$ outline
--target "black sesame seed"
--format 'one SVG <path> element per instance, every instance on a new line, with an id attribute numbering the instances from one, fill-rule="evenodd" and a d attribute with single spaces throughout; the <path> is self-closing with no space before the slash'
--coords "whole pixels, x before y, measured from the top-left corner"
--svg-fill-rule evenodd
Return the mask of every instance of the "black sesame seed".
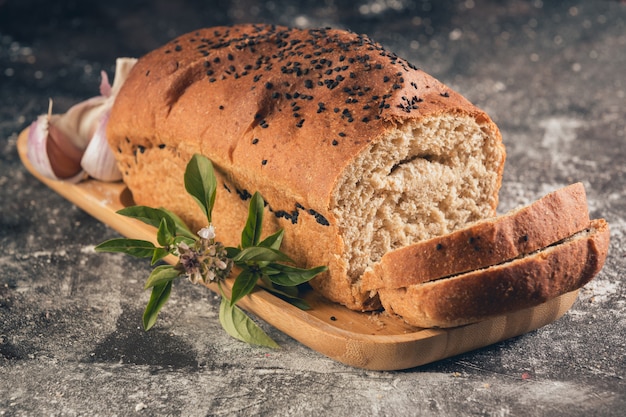
<path id="1" fill-rule="evenodd" d="M 259 139 L 258 138 L 254 138 L 252 141 L 253 146 L 254 145 L 258 143 L 259 141 Z"/>
<path id="2" fill-rule="evenodd" d="M 305 87 L 310 89 L 313 88 L 313 81 L 309 79 L 306 79 L 304 85 L 305 83 Z"/>
<path id="3" fill-rule="evenodd" d="M 178 52 L 182 51 L 182 46 L 180 45 L 176 45 L 174 49 L 176 49 L 174 50 Z"/>
<path id="4" fill-rule="evenodd" d="M 159 149 L 163 149 L 167 146 L 164 144 L 159 144 L 158 147 Z"/>
<path id="5" fill-rule="evenodd" d="M 221 104 L 219 107 L 220 110 L 223 110 L 224 108 L 223 104 L 222 106 Z"/>
<path id="6" fill-rule="evenodd" d="M 337 146 L 339 142 L 337 140 L 333 140 L 332 143 L 333 146 Z"/>
<path id="7" fill-rule="evenodd" d="M 445 92 L 440 94 L 443 98 L 444 97 L 448 98 L 449 97 L 449 93 L 448 92 Z"/>
<path id="8" fill-rule="evenodd" d="M 263 164 L 261 165 L 266 165 L 268 161 L 266 160 L 268 159 L 263 159 L 261 163 Z"/>
<path id="9" fill-rule="evenodd" d="M 346 134 L 344 132 L 340 132 L 337 134 L 341 137 L 346 137 Z"/>
<path id="10" fill-rule="evenodd" d="M 229 53 L 227 56 L 228 60 L 232 61 L 234 59 L 233 55 Z"/>
<path id="11" fill-rule="evenodd" d="M 439 242 L 436 246 L 436 250 L 438 250 L 438 251 L 443 249 L 443 245 L 440 243 Z"/>

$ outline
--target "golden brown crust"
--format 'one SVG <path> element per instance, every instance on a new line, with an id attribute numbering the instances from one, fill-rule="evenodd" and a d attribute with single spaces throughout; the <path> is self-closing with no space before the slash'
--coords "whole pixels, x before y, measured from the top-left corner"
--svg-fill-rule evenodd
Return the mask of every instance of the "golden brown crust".
<path id="1" fill-rule="evenodd" d="M 182 180 L 185 165 L 194 153 L 202 153 L 212 160 L 219 174 L 219 189 L 215 214 L 217 234 L 227 244 L 237 244 L 245 217 L 249 195 L 258 190 L 267 202 L 265 232 L 270 233 L 279 228 L 285 228 L 284 250 L 302 266 L 328 265 L 329 272 L 312 283 L 329 298 L 355 309 L 375 309 L 379 304 L 355 286 L 353 278 L 346 276 L 347 266 L 342 256 L 344 249 L 330 204 L 332 193 L 342 173 L 360 152 L 383 138 L 385 132 L 399 124 L 441 114 L 455 114 L 473 117 L 501 151 L 501 160 L 493 169 L 497 171 L 497 182 L 490 200 L 495 211 L 505 155 L 499 131 L 487 115 L 449 88 L 364 36 L 339 30 L 300 30 L 268 25 L 240 25 L 203 29 L 182 36 L 139 59 L 118 95 L 110 117 L 107 136 L 136 203 L 170 208 L 198 228 L 204 224 L 203 216 L 192 200 L 184 194 Z"/>
<path id="2" fill-rule="evenodd" d="M 418 327 L 452 327 L 479 321 L 502 314 L 538 305 L 550 299 L 582 287 L 598 273 L 603 265 L 608 251 L 609 237 L 609 227 L 604 219 L 592 220 L 589 230 L 582 232 L 563 242 L 538 252 L 500 265 L 455 276 L 450 278 L 428 282 L 399 289 L 380 289 L 379 294 L 386 311 L 400 315 L 407 322 Z"/>
<path id="3" fill-rule="evenodd" d="M 362 290 L 369 291 L 381 288 L 392 289 L 401 288 L 501 263 L 525 254 L 533 252 L 570 236 L 588 226 L 590 221 L 587 206 L 586 194 L 582 183 L 576 183 L 553 192 L 527 206 L 497 217 L 476 222 L 462 229 L 386 253 L 378 264 L 364 274 L 361 284 Z"/>

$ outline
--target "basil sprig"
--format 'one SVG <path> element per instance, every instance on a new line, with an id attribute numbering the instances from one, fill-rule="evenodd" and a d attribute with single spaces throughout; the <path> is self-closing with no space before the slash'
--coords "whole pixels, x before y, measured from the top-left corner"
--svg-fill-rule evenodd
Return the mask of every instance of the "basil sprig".
<path id="1" fill-rule="evenodd" d="M 173 281 L 186 275 L 193 283 L 216 282 L 221 296 L 219 317 L 222 326 L 229 335 L 250 344 L 272 347 L 278 346 L 236 303 L 251 293 L 259 286 L 302 309 L 309 308 L 305 301 L 298 298 L 297 286 L 306 282 L 328 268 L 322 266 L 305 270 L 292 265 L 296 263 L 280 250 L 284 234 L 281 230 L 261 240 L 265 201 L 257 191 L 250 200 L 247 220 L 241 234 L 241 244 L 237 247 L 225 247 L 215 239 L 215 232 L 212 225 L 212 213 L 216 198 L 217 182 L 211 161 L 196 153 L 186 167 L 184 179 L 185 188 L 198 204 L 207 218 L 208 226 L 194 235 L 182 219 L 169 210 L 142 206 L 131 206 L 118 211 L 122 215 L 136 219 L 157 228 L 157 245 L 145 240 L 119 238 L 106 241 L 95 247 L 98 252 L 119 252 L 140 258 L 150 258 L 153 266 L 169 255 L 179 256 L 176 265 L 162 264 L 155 267 L 145 283 L 145 289 L 151 289 L 151 295 L 143 315 L 144 330 L 148 330 L 155 324 L 160 311 L 170 297 Z M 223 280 L 229 276 L 233 266 L 239 270 L 232 286 L 230 299 L 226 294 L 222 285 Z"/>

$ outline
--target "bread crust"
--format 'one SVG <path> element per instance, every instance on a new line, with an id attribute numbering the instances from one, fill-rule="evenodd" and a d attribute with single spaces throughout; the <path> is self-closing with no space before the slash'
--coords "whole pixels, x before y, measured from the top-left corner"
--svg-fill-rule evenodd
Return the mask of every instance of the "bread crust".
<path id="1" fill-rule="evenodd" d="M 356 310 L 378 309 L 379 302 L 355 284 L 355 278 L 347 275 L 348 266 L 342 256 L 345 250 L 337 221 L 330 206 L 334 190 L 342 174 L 359 154 L 383 139 L 384 133 L 398 125 L 444 114 L 472 117 L 499 150 L 500 160 L 495 164 L 496 182 L 487 196 L 495 213 L 505 155 L 499 131 L 487 115 L 451 89 L 364 36 L 334 29 L 300 30 L 268 25 L 239 25 L 203 29 L 186 34 L 149 53 L 138 61 L 118 95 L 109 120 L 107 136 L 136 204 L 168 207 L 198 229 L 205 223 L 202 213 L 184 192 L 183 177 L 185 165 L 194 153 L 201 153 L 211 159 L 217 171 L 219 189 L 214 214 L 216 234 L 227 245 L 237 245 L 246 216 L 249 194 L 259 191 L 267 202 L 264 226 L 267 235 L 282 227 L 286 231 L 282 249 L 302 267 L 326 265 L 329 271 L 315 278 L 311 284 L 326 297 Z"/>
<path id="2" fill-rule="evenodd" d="M 575 183 L 552 192 L 529 205 L 512 211 L 504 215 L 479 221 L 459 230 L 386 253 L 381 260 L 363 275 L 361 284 L 364 291 L 401 288 L 502 263 L 522 255 L 527 254 L 548 246 L 588 227 L 590 221 L 587 206 L 586 193 L 582 183 Z"/>
<path id="3" fill-rule="evenodd" d="M 491 317 L 535 306 L 558 296 L 578 289 L 591 280 L 602 268 L 608 251 L 609 239 L 609 226 L 603 218 L 591 221 L 589 229 L 548 248 L 503 264 L 443 279 L 398 289 L 380 289 L 379 293 L 382 304 L 389 313 L 401 316 L 407 323 L 419 327 L 453 327 L 487 319 Z"/>

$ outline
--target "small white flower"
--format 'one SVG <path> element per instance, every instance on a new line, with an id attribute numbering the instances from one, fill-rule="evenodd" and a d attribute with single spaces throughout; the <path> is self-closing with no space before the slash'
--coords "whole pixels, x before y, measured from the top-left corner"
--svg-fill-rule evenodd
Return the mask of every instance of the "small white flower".
<path id="1" fill-rule="evenodd" d="M 215 230 L 212 224 L 207 227 L 205 227 L 198 231 L 198 235 L 202 238 L 205 239 L 210 240 L 215 238 Z"/>

